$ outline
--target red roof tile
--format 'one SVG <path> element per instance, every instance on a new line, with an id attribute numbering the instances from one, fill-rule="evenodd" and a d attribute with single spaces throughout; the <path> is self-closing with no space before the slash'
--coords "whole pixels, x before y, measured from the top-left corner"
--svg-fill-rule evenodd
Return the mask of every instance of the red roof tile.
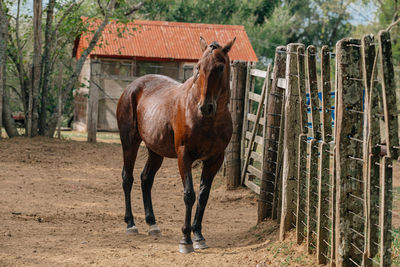
<path id="1" fill-rule="evenodd" d="M 229 54 L 231 60 L 240 60 L 257 62 L 257 57 L 253 49 L 243 26 L 203 24 L 172 22 L 135 20 L 137 21 L 128 23 L 126 27 L 113 21 L 107 25 L 103 32 L 101 45 L 98 45 L 91 53 L 91 55 L 117 57 L 130 57 L 167 60 L 196 61 L 202 56 L 199 41 L 200 36 L 203 36 L 208 43 L 215 41 L 223 45 L 230 41 L 236 36 L 236 42 Z M 77 58 L 88 47 L 88 43 L 93 33 L 89 33 L 81 36 L 77 49 Z M 101 20 L 91 21 L 91 29 L 95 31 Z M 125 32 L 118 34 L 124 28 Z"/>

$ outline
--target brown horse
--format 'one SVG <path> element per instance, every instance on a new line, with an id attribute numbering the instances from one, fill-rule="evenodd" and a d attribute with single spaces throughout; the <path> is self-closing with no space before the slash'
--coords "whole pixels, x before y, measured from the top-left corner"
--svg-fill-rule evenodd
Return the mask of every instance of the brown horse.
<path id="1" fill-rule="evenodd" d="M 148 150 L 148 159 L 141 176 L 141 184 L 145 213 L 146 223 L 150 226 L 148 234 L 160 234 L 152 208 L 151 191 L 155 175 L 162 163 L 164 157 L 178 158 L 178 165 L 184 188 L 184 199 L 186 210 L 184 224 L 182 228 L 183 238 L 179 245 L 179 251 L 183 253 L 193 252 L 194 248 L 198 249 L 207 248 L 201 229 L 203 215 L 207 203 L 212 182 L 224 159 L 224 151 L 230 140 L 232 133 L 232 123 L 228 105 L 230 98 L 229 80 L 230 76 L 230 61 L 228 54 L 236 38 L 223 47 L 215 42 L 208 46 L 205 40 L 200 36 L 200 43 L 203 54 L 197 64 L 193 76 L 182 84 L 162 75 L 146 75 L 137 79 L 129 85 L 120 98 L 117 108 L 117 119 L 123 151 L 124 163 L 122 173 L 123 185 L 126 206 L 125 217 L 128 233 L 138 233 L 131 210 L 131 200 L 130 195 L 133 182 L 133 169 L 139 146 L 143 140 Z M 193 162 L 200 159 L 203 163 L 197 210 L 191 226 L 191 214 L 195 199 L 191 170 Z M 194 235 L 194 247 L 191 237 L 191 230 Z"/>

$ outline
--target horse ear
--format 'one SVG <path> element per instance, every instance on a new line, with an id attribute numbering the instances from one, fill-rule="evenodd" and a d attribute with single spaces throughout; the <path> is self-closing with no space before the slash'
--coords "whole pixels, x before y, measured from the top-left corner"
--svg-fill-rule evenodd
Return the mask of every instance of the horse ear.
<path id="1" fill-rule="evenodd" d="M 234 43 L 235 43 L 236 37 L 234 37 L 233 40 L 228 43 L 223 47 L 223 51 L 226 53 L 228 53 L 231 49 Z"/>
<path id="2" fill-rule="evenodd" d="M 203 52 L 207 49 L 207 45 L 208 46 L 206 41 L 205 40 L 201 35 L 200 38 L 200 45 Z"/>

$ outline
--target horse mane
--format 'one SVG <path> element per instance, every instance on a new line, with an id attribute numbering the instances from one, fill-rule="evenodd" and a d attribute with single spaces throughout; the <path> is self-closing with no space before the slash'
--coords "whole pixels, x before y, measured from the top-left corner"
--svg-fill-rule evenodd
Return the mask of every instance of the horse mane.
<path id="1" fill-rule="evenodd" d="M 214 41 L 210 44 L 210 48 L 213 50 L 218 48 L 222 48 L 221 47 L 216 41 Z"/>

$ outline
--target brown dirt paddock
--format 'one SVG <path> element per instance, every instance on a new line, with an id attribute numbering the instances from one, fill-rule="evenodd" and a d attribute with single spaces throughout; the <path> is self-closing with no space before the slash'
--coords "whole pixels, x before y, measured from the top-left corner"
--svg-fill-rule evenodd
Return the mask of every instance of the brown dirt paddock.
<path id="1" fill-rule="evenodd" d="M 225 191 L 225 181 L 221 175 L 216 178 L 203 224 L 203 230 L 210 249 L 199 251 L 185 256 L 178 252 L 184 209 L 182 185 L 178 173 L 176 160 L 166 159 L 156 177 L 153 192 L 153 204 L 157 220 L 163 235 L 158 238 L 148 236 L 145 221 L 139 181 L 139 174 L 145 164 L 146 154 L 143 148 L 137 160 L 135 171 L 135 181 L 133 191 L 133 209 L 140 235 L 126 235 L 123 219 L 124 206 L 121 182 L 121 148 L 119 144 L 90 144 L 83 142 L 38 138 L 15 138 L 0 140 L 0 248 L 0 266 L 84 266 L 88 265 L 105 266 L 310 266 L 316 265 L 314 256 L 308 256 L 303 247 L 295 245 L 292 234 L 285 243 L 277 241 L 276 223 L 271 221 L 255 226 L 257 205 L 256 196 L 245 188 L 232 191 Z M 200 169 L 194 169 L 194 175 L 197 190 Z"/>

